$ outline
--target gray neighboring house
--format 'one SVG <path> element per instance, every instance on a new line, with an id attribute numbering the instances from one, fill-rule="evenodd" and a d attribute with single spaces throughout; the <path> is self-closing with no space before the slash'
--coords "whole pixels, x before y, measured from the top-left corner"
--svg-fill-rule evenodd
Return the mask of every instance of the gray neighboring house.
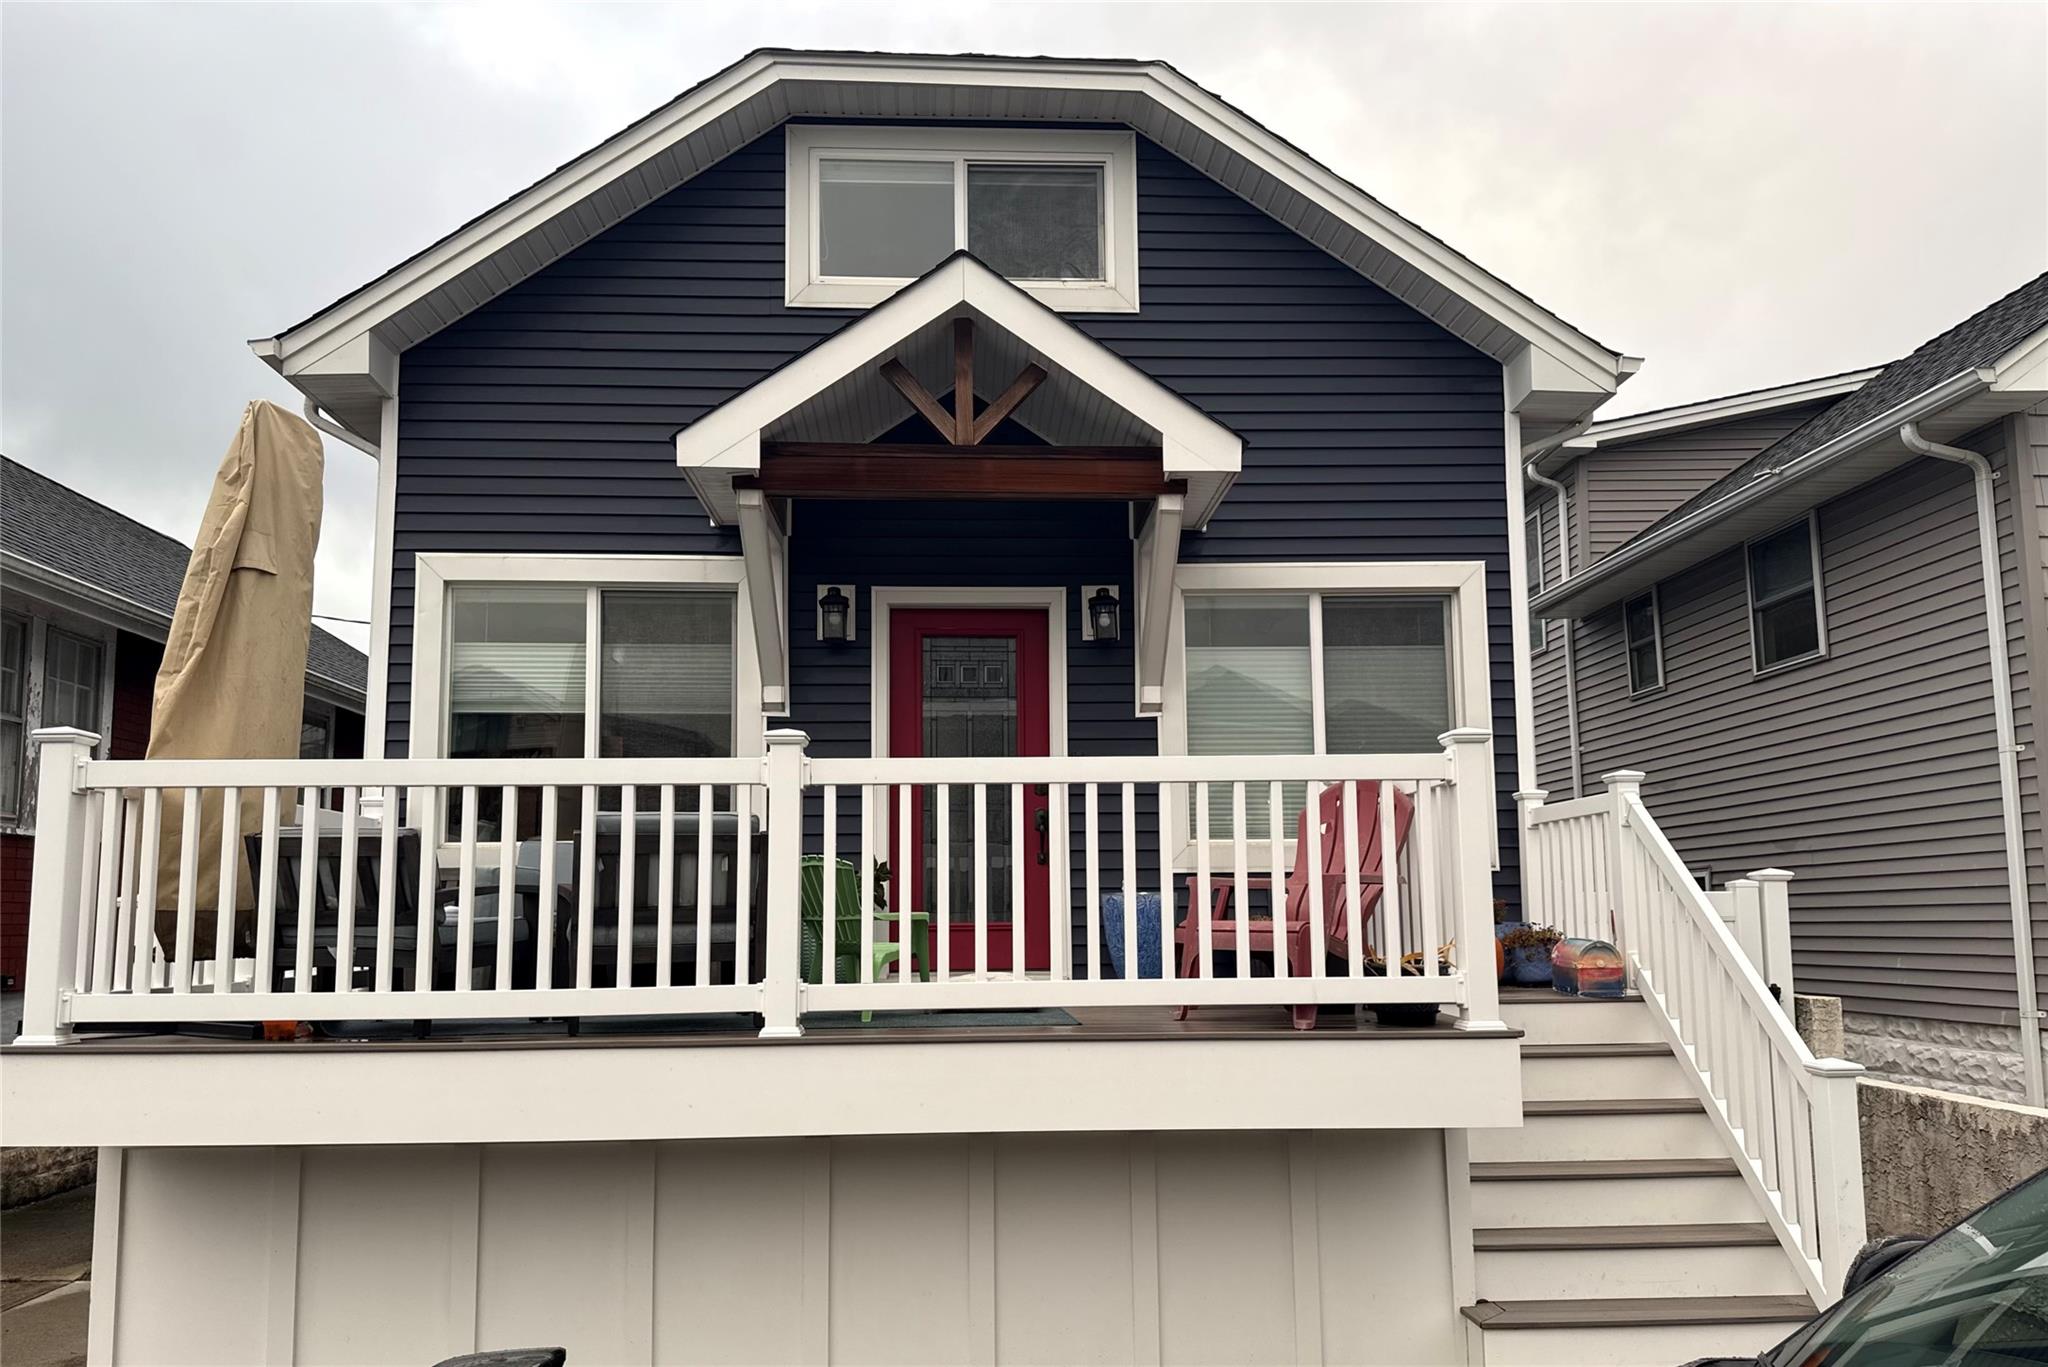
<path id="1" fill-rule="evenodd" d="M 1647 771 L 1646 796 L 1679 852 L 1711 886 L 1766 865 L 1792 869 L 1793 955 L 1798 991 L 1842 997 L 1854 1057 L 1893 1079 L 2041 1103 L 2041 984 L 2048 979 L 2048 886 L 2044 886 L 2041 756 L 2035 743 L 2030 681 L 2048 641 L 2048 275 L 2040 276 L 1888 366 L 1607 421 L 1527 453 L 1532 629 L 1538 783 L 1555 800 L 1600 790 L 1599 774 L 1628 767 Z M 1993 671 L 1977 476 L 1953 448 L 1981 454 L 1996 542 L 2004 665 Z"/>

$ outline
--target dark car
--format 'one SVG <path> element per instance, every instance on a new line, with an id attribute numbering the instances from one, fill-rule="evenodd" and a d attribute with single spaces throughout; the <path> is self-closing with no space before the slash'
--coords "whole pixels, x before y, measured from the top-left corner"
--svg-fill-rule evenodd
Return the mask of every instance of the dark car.
<path id="1" fill-rule="evenodd" d="M 2048 1169 L 1992 1201 L 1931 1241 L 1889 1241 L 1870 1250 L 1847 1274 L 1844 1298 L 1777 1346 L 1754 1358 L 1704 1359 L 1694 1367 L 1739 1363 L 1746 1367 L 2021 1367 L 2048 1365 Z"/>

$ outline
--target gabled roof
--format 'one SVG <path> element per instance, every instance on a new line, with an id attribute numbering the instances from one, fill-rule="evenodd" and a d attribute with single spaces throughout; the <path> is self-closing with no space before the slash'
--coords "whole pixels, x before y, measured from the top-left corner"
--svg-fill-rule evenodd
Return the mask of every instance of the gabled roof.
<path id="1" fill-rule="evenodd" d="M 69 589 L 115 611 L 160 642 L 166 636 L 191 555 L 191 548 L 9 458 L 0 458 L 0 548 L 10 574 Z M 364 654 L 315 625 L 309 639 L 307 673 L 360 707 L 366 690 L 367 660 Z"/>
<path id="2" fill-rule="evenodd" d="M 1837 399 L 1858 389 L 1881 372 L 1882 366 L 1845 372 L 1604 419 L 1591 423 L 1584 432 L 1534 462 L 1539 471 L 1549 473 L 1594 450 L 1657 438 L 1766 415 L 1819 402 Z"/>
<path id="3" fill-rule="evenodd" d="M 1163 474 L 1187 481 L 1190 524 L 1205 523 L 1242 466 L 1243 439 L 965 251 L 955 253 L 922 277 L 676 434 L 677 459 L 712 518 L 730 523 L 736 515 L 731 479 L 760 468 L 761 444 L 785 428 L 854 420 L 866 431 L 797 431 L 790 434 L 865 442 L 911 415 L 911 405 L 877 376 L 880 362 L 892 358 L 943 374 L 951 349 L 931 368 L 926 342 L 949 336 L 951 318 L 969 316 L 993 331 L 995 345 L 977 352 L 1002 359 L 987 375 L 1004 381 L 1025 361 L 1042 366 L 1049 377 L 1017 411 L 1017 420 L 1057 445 L 1110 444 L 1134 439 L 1161 447 Z"/>
<path id="4" fill-rule="evenodd" d="M 1535 607 L 1556 616 L 1580 616 L 1720 551 L 1913 459 L 1896 435 L 1902 423 L 1917 422 L 1931 440 L 1947 441 L 2048 398 L 2048 273 L 2042 274 L 1920 346 L 1655 522 L 1597 563 L 1535 600 Z"/>
<path id="5" fill-rule="evenodd" d="M 798 117 L 1128 125 L 1221 182 L 1481 351 L 1515 367 L 1518 387 L 1532 394 L 1524 427 L 1577 419 L 1615 389 L 1635 363 L 1586 335 L 1163 62 L 774 50 L 751 53 L 323 310 L 274 336 L 251 343 L 259 355 L 356 432 L 374 439 L 378 401 L 396 388 L 395 356 L 521 281 L 767 131 Z"/>

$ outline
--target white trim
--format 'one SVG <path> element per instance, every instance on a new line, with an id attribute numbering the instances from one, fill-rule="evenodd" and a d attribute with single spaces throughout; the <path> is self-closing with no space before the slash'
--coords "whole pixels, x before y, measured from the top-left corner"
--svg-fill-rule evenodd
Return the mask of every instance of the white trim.
<path id="1" fill-rule="evenodd" d="M 1531 598 L 1544 591 L 1546 584 L 1546 540 L 1543 512 L 1540 500 L 1532 510 L 1524 499 L 1525 512 L 1523 517 L 1525 562 L 1528 557 L 1529 532 L 1533 523 L 1535 542 L 1530 591 Z M 1529 619 L 1533 637 L 1531 651 L 1539 654 L 1549 649 L 1549 621 L 1543 618 L 1539 624 L 1534 612 L 1525 603 L 1524 610 Z"/>
<path id="2" fill-rule="evenodd" d="M 785 181 L 785 303 L 791 307 L 872 307 L 912 282 L 913 277 L 889 278 L 826 277 L 821 270 L 818 181 L 820 163 L 826 159 L 876 159 L 948 162 L 954 166 L 954 250 L 971 250 L 966 227 L 967 172 L 970 164 L 1039 162 L 1098 167 L 1102 177 L 1103 279 L 1094 281 L 1020 280 L 1013 282 L 1049 307 L 1062 311 L 1135 312 L 1139 308 L 1135 139 L 1133 133 L 1046 128 L 994 128 L 791 125 L 786 134 Z"/>
<path id="3" fill-rule="evenodd" d="M 734 739 L 736 756 L 761 755 L 765 722 L 761 709 L 760 671 L 755 652 L 745 648 L 752 611 L 743 561 L 737 556 L 576 555 L 517 555 L 423 552 L 416 555 L 413 648 L 407 752 L 411 758 L 440 758 L 445 742 L 446 597 L 449 586 L 468 584 L 552 584 L 592 589 L 588 612 L 596 612 L 596 590 L 625 587 L 729 587 L 735 594 L 734 646 L 736 661 Z M 597 648 L 586 650 L 586 736 L 594 734 L 598 721 Z M 587 643 L 600 639 L 594 622 L 587 627 Z"/>
<path id="4" fill-rule="evenodd" d="M 1592 450 L 1772 413 L 1786 408 L 1838 398 L 1858 390 L 1884 368 L 1875 367 L 1597 421 L 1580 436 L 1564 443 L 1552 463 L 1561 465 Z"/>
<path id="5" fill-rule="evenodd" d="M 1763 676 L 1828 657 L 1829 646 L 1818 515 L 1817 507 L 1743 543 L 1745 597 L 1753 678 Z M 1778 536 L 1802 523 L 1807 527 L 1812 575 L 1812 591 L 1818 643 L 1816 650 L 1767 665 L 1760 660 L 1756 630 L 1757 608 L 1750 551 L 1755 544 Z"/>
<path id="6" fill-rule="evenodd" d="M 890 712 L 889 679 L 891 615 L 894 610 L 940 609 L 967 610 L 1041 609 L 1047 613 L 1048 744 L 1051 757 L 1068 756 L 1065 588 L 967 587 L 877 587 L 871 590 L 870 696 L 870 756 L 887 756 Z"/>
<path id="7" fill-rule="evenodd" d="M 21 787 L 15 814 L 0 816 L 0 833 L 30 836 L 35 833 L 41 747 L 31 744 L 30 737 L 45 726 L 48 634 L 53 629 L 98 647 L 99 656 L 94 729 L 100 737 L 92 752 L 94 758 L 105 758 L 110 754 L 119 627 L 69 608 L 32 597 L 23 602 L 20 593 L 9 594 L 5 613 L 25 624 L 22 729 Z"/>
<path id="8" fill-rule="evenodd" d="M 956 255 L 787 365 L 676 433 L 677 463 L 715 522 L 730 523 L 738 516 L 732 477 L 760 470 L 762 430 L 837 381 L 888 354 L 904 338 L 936 319 L 970 314 L 1010 334 L 1050 368 L 1061 370 L 1160 435 L 1164 477 L 1189 480 L 1190 521 L 1205 523 L 1242 466 L 1242 438 L 970 256 Z"/>
<path id="9" fill-rule="evenodd" d="M 1486 568 L 1484 561 L 1182 563 L 1175 587 L 1158 744 L 1161 756 L 1187 756 L 1187 688 L 1185 600 L 1189 594 L 1280 594 L 1309 596 L 1310 666 L 1315 754 L 1326 753 L 1322 668 L 1322 596 L 1439 596 L 1447 600 L 1446 645 L 1450 668 L 1451 729 L 1474 726 L 1492 731 L 1492 706 L 1487 629 Z M 1177 869 L 1194 867 L 1194 847 L 1184 813 L 1177 807 L 1164 817 Z M 1213 857 L 1225 858 L 1230 844 L 1212 839 Z M 1498 782 L 1490 784 L 1492 806 L 1498 817 Z M 1499 868 L 1497 820 L 1493 864 Z M 1491 774 L 1492 741 L 1488 742 L 1488 769 Z"/>
<path id="10" fill-rule="evenodd" d="M 1510 618 L 1510 653 L 1513 713 L 1515 718 L 1517 774 L 1516 791 L 1529 791 L 1538 787 L 1535 745 L 1533 666 L 1529 633 L 1534 595 L 1529 589 L 1525 539 L 1509 534 L 1507 538 L 1509 594 L 1514 609 Z M 1511 380 L 1504 383 L 1503 423 L 1505 447 L 1503 478 L 1507 505 L 1507 526 L 1511 529 L 1522 524 L 1525 507 L 1522 416 L 1516 410 Z"/>
<path id="11" fill-rule="evenodd" d="M 1535 348 L 1553 356 L 1580 377 L 1588 403 L 1613 390 L 1633 365 L 1164 64 L 777 52 L 751 54 L 290 331 L 251 343 L 252 350 L 279 372 L 305 369 L 300 352 L 321 358 L 418 306 L 393 332 L 399 350 L 516 284 L 748 140 L 799 114 L 882 115 L 943 101 L 955 120 L 972 119 L 975 107 L 1002 117 L 1057 117 L 1084 102 L 1166 146 L 1205 158 L 1208 172 L 1502 362 Z"/>
<path id="12" fill-rule="evenodd" d="M 1666 667 L 1663 650 L 1659 585 L 1653 585 L 1648 589 L 1622 601 L 1622 622 L 1624 654 L 1628 667 L 1629 696 L 1633 698 L 1652 695 L 1663 691 L 1666 685 Z M 1650 602 L 1652 625 L 1652 643 L 1656 662 L 1656 681 L 1650 685 L 1638 688 L 1634 677 L 1633 658 L 1636 644 L 1629 636 L 1628 607 L 1645 598 Z"/>
<path id="13" fill-rule="evenodd" d="M 374 522 L 372 598 L 366 688 L 364 757 L 386 757 L 386 719 L 388 714 L 389 640 L 391 625 L 391 597 L 394 572 L 398 450 L 398 399 L 394 397 L 382 401 L 376 470 L 377 484 Z"/>

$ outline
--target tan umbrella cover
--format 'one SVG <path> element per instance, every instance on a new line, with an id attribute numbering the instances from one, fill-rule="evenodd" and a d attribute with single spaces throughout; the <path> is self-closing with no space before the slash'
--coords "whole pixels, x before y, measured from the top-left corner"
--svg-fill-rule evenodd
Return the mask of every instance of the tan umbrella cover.
<path id="1" fill-rule="evenodd" d="M 250 402 L 214 481 L 179 596 L 155 689 L 148 759 L 296 758 L 299 752 L 316 547 L 322 514 L 324 454 L 318 434 L 303 419 L 268 401 Z M 211 956 L 220 875 L 221 799 L 216 792 L 202 805 L 197 847 L 195 955 Z M 174 954 L 184 795 L 175 791 L 164 794 L 156 897 L 158 938 L 168 957 Z M 261 790 L 242 792 L 240 833 L 261 831 Z M 237 877 L 237 909 L 246 913 L 255 906 L 253 881 L 245 859 Z M 281 818 L 292 819 L 296 806 L 288 793 L 281 799 Z"/>

